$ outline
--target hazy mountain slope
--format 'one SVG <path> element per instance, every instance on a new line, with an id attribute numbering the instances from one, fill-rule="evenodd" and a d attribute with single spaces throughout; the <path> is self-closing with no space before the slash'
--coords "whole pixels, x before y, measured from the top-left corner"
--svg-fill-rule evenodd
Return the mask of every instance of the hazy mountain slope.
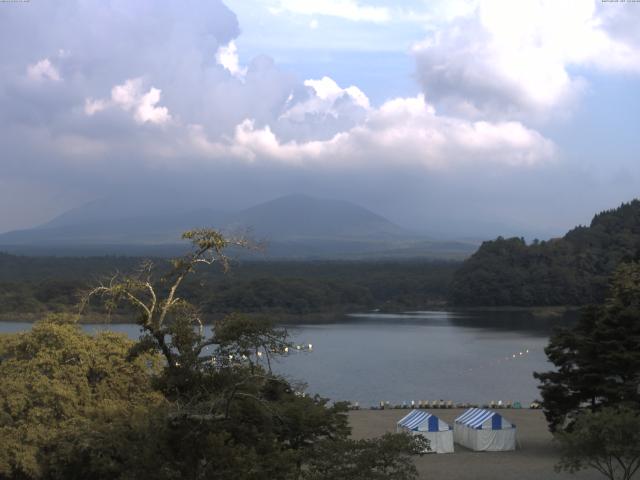
<path id="1" fill-rule="evenodd" d="M 223 209 L 213 208 L 207 205 L 201 205 L 175 191 L 167 190 L 160 193 L 150 193 L 143 195 L 135 193 L 123 193 L 116 196 L 101 198 L 69 210 L 37 228 L 49 228 L 74 225 L 88 225 L 105 222 L 111 222 L 130 219 L 172 219 L 188 213 L 199 211 L 218 211 Z"/>
<path id="2" fill-rule="evenodd" d="M 383 238 L 407 236 L 407 232 L 383 217 L 353 203 L 331 199 L 321 199 L 303 195 L 290 195 L 269 201 L 245 210 L 231 216 L 226 228 L 241 227 L 250 227 L 257 234 L 266 236 L 270 238 L 291 240 L 307 238 L 357 238 L 375 240 Z"/>
<path id="3" fill-rule="evenodd" d="M 268 241 L 266 256 L 273 258 L 339 258 L 412 257 L 464 258 L 472 252 L 476 245 L 470 243 L 438 242 L 407 231 L 365 208 L 346 201 L 314 198 L 306 195 L 290 195 L 266 202 L 236 213 L 226 213 L 202 208 L 189 210 L 189 204 L 147 199 L 142 204 L 126 198 L 100 200 L 72 210 L 43 225 L 32 229 L 9 232 L 0 236 L 0 249 L 14 253 L 68 255 L 76 251 L 79 255 L 145 253 L 143 247 L 149 248 L 149 254 L 164 254 L 169 252 L 158 247 L 167 246 L 176 254 L 183 250 L 178 245 L 181 233 L 189 229 L 208 226 L 224 230 L 230 233 L 247 231 L 255 238 Z"/>
<path id="4" fill-rule="evenodd" d="M 377 240 L 381 237 L 400 236 L 406 237 L 407 233 L 386 219 L 364 208 L 345 201 L 312 198 L 304 195 L 290 195 L 260 204 L 237 213 L 224 213 L 202 208 L 189 210 L 188 206 L 164 202 L 145 201 L 141 203 L 124 199 L 96 201 L 69 211 L 47 223 L 32 229 L 10 232 L 0 235 L 0 244 L 59 244 L 72 242 L 77 244 L 142 243 L 171 243 L 178 241 L 180 232 L 190 228 L 208 226 L 228 230 L 242 230 L 249 229 L 258 236 L 282 240 L 329 238 L 354 238 Z"/>
<path id="5" fill-rule="evenodd" d="M 55 219 L 51 222 L 33 229 L 13 231 L 0 235 L 0 245 L 92 245 L 99 244 L 103 245 L 114 244 L 156 244 L 177 243 L 182 232 L 192 228 L 218 224 L 224 221 L 225 214 L 204 209 L 202 210 L 162 215 L 154 214 L 138 217 L 110 218 L 102 219 L 94 217 L 89 217 L 85 220 L 83 211 L 79 219 L 71 215 L 67 215 L 62 219 Z"/>

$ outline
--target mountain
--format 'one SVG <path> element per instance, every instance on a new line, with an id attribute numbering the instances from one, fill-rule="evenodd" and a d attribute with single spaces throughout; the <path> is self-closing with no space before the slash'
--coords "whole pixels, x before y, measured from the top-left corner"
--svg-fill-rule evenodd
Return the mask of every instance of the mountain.
<path id="1" fill-rule="evenodd" d="M 112 197 L 101 198 L 72 209 L 56 217 L 37 228 L 51 228 L 78 225 L 88 225 L 98 223 L 108 223 L 117 222 L 126 219 L 143 219 L 174 218 L 192 211 L 202 209 L 203 207 L 194 208 L 195 203 L 191 200 L 174 191 L 169 190 L 162 193 L 153 192 L 142 195 L 124 192 Z"/>
<path id="2" fill-rule="evenodd" d="M 101 218 L 97 216 L 85 217 L 84 212 L 78 211 L 80 219 L 75 218 L 75 212 L 64 213 L 62 218 L 57 218 L 50 222 L 35 228 L 10 232 L 0 235 L 0 245 L 46 246 L 93 245 L 158 245 L 176 243 L 182 232 L 195 227 L 216 224 L 226 215 L 206 209 L 177 213 L 168 213 L 164 214 L 152 213 L 146 216 L 114 218 Z"/>
<path id="3" fill-rule="evenodd" d="M 250 228 L 259 235 L 278 240 L 290 240 L 334 238 L 364 239 L 397 238 L 408 237 L 409 233 L 385 218 L 351 202 L 331 199 L 322 199 L 298 194 L 281 197 L 250 208 L 231 216 L 228 220 L 226 228 Z"/>
<path id="4" fill-rule="evenodd" d="M 283 258 L 353 258 L 387 256 L 428 256 L 452 258 L 462 258 L 470 253 L 475 246 L 465 242 L 435 242 L 401 228 L 383 217 L 356 204 L 340 200 L 316 198 L 304 195 L 287 195 L 234 213 L 200 207 L 194 209 L 187 201 L 175 202 L 170 194 L 166 198 L 147 199 L 141 202 L 133 198 L 122 197 L 96 201 L 66 212 L 47 223 L 31 229 L 10 232 L 0 235 L 0 249 L 11 253 L 80 255 L 113 254 L 137 254 L 177 255 L 185 248 L 179 241 L 182 232 L 189 229 L 208 226 L 222 230 L 230 234 L 248 231 L 250 236 L 268 242 L 268 256 Z"/>
<path id="5" fill-rule="evenodd" d="M 177 242 L 182 231 L 199 226 L 221 224 L 227 213 L 201 207 L 194 208 L 194 203 L 172 191 L 166 191 L 164 195 L 148 195 L 142 196 L 124 193 L 117 196 L 96 200 L 68 211 L 42 225 L 29 229 L 13 231 L 0 235 L 0 245 L 40 247 L 53 247 L 112 245 L 164 245 Z"/>
<path id="6" fill-rule="evenodd" d="M 606 295 L 610 275 L 622 261 L 640 260 L 640 200 L 636 199 L 615 209 L 605 211 L 595 215 L 589 226 L 578 226 L 561 238 L 528 244 L 521 238 L 500 238 L 482 244 L 476 253 L 466 260 L 457 272 L 451 285 L 450 302 L 460 305 L 507 306 L 581 305 L 602 302 Z"/>

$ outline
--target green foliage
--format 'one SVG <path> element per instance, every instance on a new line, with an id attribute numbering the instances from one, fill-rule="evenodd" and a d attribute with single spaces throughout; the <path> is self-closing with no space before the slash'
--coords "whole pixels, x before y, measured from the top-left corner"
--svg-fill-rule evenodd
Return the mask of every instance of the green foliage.
<path id="1" fill-rule="evenodd" d="M 533 374 L 540 380 L 544 411 L 552 431 L 565 428 L 580 410 L 586 407 L 596 410 L 604 406 L 628 405 L 634 408 L 640 408 L 640 395 L 637 390 L 640 379 L 640 263 L 622 264 L 613 276 L 611 284 L 611 295 L 602 306 L 586 308 L 576 326 L 571 329 L 563 329 L 556 332 L 545 351 L 549 359 L 556 367 L 554 371 Z"/>
<path id="2" fill-rule="evenodd" d="M 40 458 L 45 467 L 45 473 L 42 478 L 53 480 L 82 480 L 90 478 L 97 480 L 123 479 L 130 480 L 150 478 L 148 469 L 154 465 L 154 458 L 164 450 L 164 420 L 169 405 L 131 405 L 125 410 L 97 410 L 91 418 L 78 418 L 67 428 L 56 431 L 55 441 L 41 451 Z"/>
<path id="3" fill-rule="evenodd" d="M 483 243 L 477 252 L 465 262 L 455 275 L 449 297 L 452 303 L 459 305 L 512 306 L 579 305 L 602 302 L 606 294 L 608 278 L 620 263 L 640 258 L 640 200 L 634 200 L 614 210 L 602 212 L 594 217 L 589 227 L 577 227 L 566 234 L 563 238 L 542 242 L 535 241 L 529 246 L 520 238 L 505 239 L 501 237 L 493 241 Z"/>
<path id="4" fill-rule="evenodd" d="M 413 480 L 418 478 L 418 473 L 410 455 L 423 454 L 428 448 L 428 441 L 421 436 L 412 436 L 404 434 L 386 434 L 379 438 L 367 440 L 355 440 L 347 439 L 339 441 L 325 441 L 319 445 L 308 467 L 305 478 L 309 480 L 333 480 L 338 479 L 361 480 Z"/>
<path id="5" fill-rule="evenodd" d="M 142 479 L 165 480 L 213 478 L 223 480 L 296 479 L 309 478 L 368 478 L 415 479 L 415 470 L 409 455 L 420 448 L 416 442 L 401 435 L 388 435 L 379 440 L 351 442 L 345 404 L 330 404 L 327 399 L 307 396 L 270 370 L 270 357 L 282 354 L 289 345 L 286 332 L 268 323 L 232 314 L 205 328 L 200 310 L 181 294 L 186 279 L 202 264 L 220 263 L 224 269 L 228 264 L 223 250 L 231 244 L 244 245 L 244 241 L 234 242 L 211 230 L 197 230 L 184 235 L 193 242 L 193 252 L 173 261 L 169 269 L 158 269 L 148 261 L 131 275 L 117 275 L 86 293 L 83 305 L 98 296 L 107 309 L 133 313 L 144 335 L 135 344 L 118 335 L 105 332 L 94 337 L 83 332 L 60 316 L 34 326 L 32 332 L 0 336 L 0 479 L 19 480 Z M 334 461 L 345 462 L 344 474 L 357 471 L 358 477 L 320 476 L 318 459 L 333 451 Z"/>
<path id="6" fill-rule="evenodd" d="M 200 269 L 181 286 L 182 297 L 200 308 L 204 314 L 211 316 L 235 312 L 280 315 L 307 315 L 361 311 L 377 308 L 391 310 L 411 309 L 444 302 L 449 284 L 460 263 L 417 260 L 413 261 L 349 262 L 345 261 L 276 261 L 229 263 L 232 268 L 226 276 L 218 269 Z M 83 293 L 100 278 L 109 278 L 114 271 L 135 272 L 142 260 L 138 258 L 108 257 L 69 258 L 43 257 L 18 257 L 0 253 L 0 314 L 9 319 L 12 315 L 76 311 L 76 306 Z M 159 260 L 153 267 L 155 275 L 163 276 L 176 266 Z M 96 303 L 88 312 L 103 313 L 102 305 Z M 113 314 L 127 313 L 120 308 L 112 308 Z"/>
<path id="7" fill-rule="evenodd" d="M 271 358 L 273 354 L 281 354 L 285 348 L 293 347 L 288 342 L 286 330 L 274 328 L 273 323 L 268 320 L 258 320 L 237 314 L 230 314 L 215 324 L 215 342 L 218 346 L 217 355 L 224 360 L 228 358 L 238 358 L 245 359 L 253 372 L 262 359 L 266 362 L 269 372 L 271 372 Z"/>
<path id="8" fill-rule="evenodd" d="M 569 471 L 573 473 L 586 468 L 594 468 L 611 480 L 630 480 L 640 466 L 640 415 L 638 411 L 625 408 L 605 408 L 597 412 L 586 411 L 579 415 L 570 431 L 558 433 L 556 437 L 562 449 L 562 457 L 556 469 Z"/>
<path id="9" fill-rule="evenodd" d="M 127 417 L 139 407 L 152 408 L 163 404 L 162 396 L 152 389 L 151 373 L 159 371 L 159 359 L 155 356 L 142 356 L 133 361 L 127 361 L 126 356 L 133 343 L 123 335 L 109 332 L 101 333 L 93 337 L 82 333 L 77 325 L 63 322 L 58 318 L 53 321 L 43 321 L 35 324 L 30 332 L 0 335 L 0 442 L 0 478 L 40 478 L 46 465 L 42 458 L 43 453 L 59 443 L 61 437 L 72 435 L 80 428 L 91 428 L 106 415 Z"/>

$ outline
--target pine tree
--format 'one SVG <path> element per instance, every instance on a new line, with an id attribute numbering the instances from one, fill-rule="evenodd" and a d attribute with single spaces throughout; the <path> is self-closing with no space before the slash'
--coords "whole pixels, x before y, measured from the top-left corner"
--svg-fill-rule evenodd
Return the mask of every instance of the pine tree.
<path id="1" fill-rule="evenodd" d="M 558 368 L 554 371 L 533 374 L 540 380 L 544 411 L 552 431 L 561 430 L 570 425 L 576 413 L 585 408 L 597 410 L 605 406 L 627 405 L 632 408 L 640 408 L 639 384 L 640 380 L 640 263 L 630 263 L 619 266 L 612 279 L 609 297 L 603 305 L 585 309 L 577 325 L 571 329 L 562 329 L 554 335 L 545 351 L 550 361 Z"/>

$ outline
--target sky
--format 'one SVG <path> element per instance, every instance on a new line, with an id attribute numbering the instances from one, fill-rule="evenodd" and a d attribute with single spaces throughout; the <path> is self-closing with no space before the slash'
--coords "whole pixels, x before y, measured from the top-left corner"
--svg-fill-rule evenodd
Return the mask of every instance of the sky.
<path id="1" fill-rule="evenodd" d="M 627 1 L 489 0 L 396 1 L 362 0 L 169 0 L 33 1 L 0 3 L 0 214 L 0 232 L 40 225 L 68 209 L 99 198 L 118 196 L 173 199 L 219 210 L 235 210 L 293 192 L 354 201 L 404 226 L 443 237 L 514 235 L 547 238 L 589 221 L 593 214 L 639 196 L 640 32 L 640 3 Z"/>

